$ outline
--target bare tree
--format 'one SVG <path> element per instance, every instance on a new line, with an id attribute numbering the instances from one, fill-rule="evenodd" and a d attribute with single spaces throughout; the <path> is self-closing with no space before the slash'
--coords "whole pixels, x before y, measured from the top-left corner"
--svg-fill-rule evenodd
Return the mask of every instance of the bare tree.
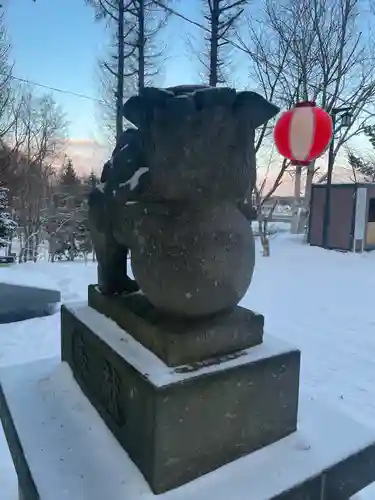
<path id="1" fill-rule="evenodd" d="M 55 181 L 51 187 L 52 194 L 51 199 L 46 211 L 46 221 L 44 225 L 48 237 L 50 261 L 54 262 L 55 258 L 71 260 L 80 255 L 86 258 L 86 254 L 91 250 L 91 241 L 88 229 L 88 208 L 87 199 L 88 193 L 91 187 L 79 177 L 70 158 L 65 157 L 62 167 L 56 171 L 56 177 Z"/>
<path id="2" fill-rule="evenodd" d="M 357 155 L 353 152 L 349 152 L 348 157 L 348 161 L 353 173 L 353 180 L 355 183 L 359 180 L 366 183 L 375 183 L 375 163 L 374 158 L 363 158 Z"/>
<path id="3" fill-rule="evenodd" d="M 258 230 L 258 234 L 263 250 L 263 256 L 267 257 L 270 256 L 269 225 L 272 219 L 274 212 L 277 207 L 277 201 L 273 201 L 275 192 L 281 184 L 284 175 L 290 165 L 289 161 L 284 158 L 279 169 L 276 178 L 272 179 L 270 175 L 274 154 L 274 149 L 273 147 L 267 159 L 267 164 L 263 168 L 263 163 L 258 161 L 258 170 L 257 183 L 252 193 L 248 193 L 247 197 L 248 201 L 252 195 L 252 203 L 255 208 L 257 218 Z"/>
<path id="4" fill-rule="evenodd" d="M 335 131 L 335 158 L 344 144 L 364 129 L 374 114 L 375 88 L 374 59 L 375 53 L 370 31 L 360 31 L 361 4 L 359 0 L 264 0 L 260 18 L 258 13 L 257 22 L 250 18 L 248 24 L 249 43 L 243 35 L 239 41 L 250 57 L 253 78 L 265 95 L 285 109 L 289 108 L 301 100 L 312 100 L 329 112 L 340 106 L 349 107 L 353 114 L 353 123 L 349 128 L 342 129 L 339 125 Z M 304 201 L 306 214 L 309 203 L 312 182 L 317 170 L 313 162 L 307 169 Z M 259 135 L 258 152 L 264 145 L 268 147 L 266 126 Z M 295 179 L 299 184 L 301 169 L 297 169 Z"/>
<path id="5" fill-rule="evenodd" d="M 12 218 L 9 208 L 8 201 L 9 203 L 8 197 L 9 189 L 4 187 L 0 185 L 0 249 L 4 247 L 8 249 L 7 255 L 10 253 L 10 249 L 12 236 L 17 226 L 15 222 Z"/>
<path id="6" fill-rule="evenodd" d="M 66 128 L 65 117 L 61 109 L 55 102 L 51 96 L 36 97 L 28 87 L 22 94 L 20 104 L 16 107 L 15 124 L 11 141 L 17 149 L 12 151 L 16 162 L 15 182 L 13 198 L 13 205 L 19 225 L 19 234 L 21 246 L 19 260 L 36 259 L 50 194 L 50 184 L 53 174 L 53 164 L 64 143 Z"/>
<path id="7" fill-rule="evenodd" d="M 94 7 L 97 20 L 106 20 L 110 38 L 108 54 L 99 63 L 99 76 L 101 96 L 104 104 L 101 110 L 106 128 L 118 141 L 123 130 L 123 121 L 122 108 L 124 100 L 154 80 L 160 69 L 159 63 L 163 52 L 158 35 L 161 28 L 166 24 L 169 13 L 163 8 L 167 1 L 155 2 L 151 0 L 87 0 L 88 4 Z"/>
<path id="8" fill-rule="evenodd" d="M 375 157 L 374 153 L 375 147 L 375 126 L 373 125 L 367 127 L 364 132 L 370 143 L 372 147 L 373 151 L 365 156 L 363 153 L 356 152 L 354 149 L 349 149 L 347 153 L 348 158 L 348 162 L 352 170 L 353 177 L 353 181 L 356 182 L 359 180 L 366 183 L 375 183 Z"/>
<path id="9" fill-rule="evenodd" d="M 227 83 L 229 70 L 231 66 L 231 60 L 234 53 L 232 42 L 236 35 L 236 30 L 250 0 L 200 0 L 202 4 L 202 12 L 204 20 L 205 33 L 204 37 L 205 49 L 202 51 L 199 43 L 194 43 L 190 37 L 188 40 L 191 50 L 196 54 L 201 66 L 204 68 L 204 78 L 210 86 L 215 86 Z"/>
<path id="10" fill-rule="evenodd" d="M 87 4 L 93 7 L 95 12 L 95 18 L 98 20 L 106 20 L 110 31 L 111 41 L 111 47 L 109 56 L 107 61 L 100 61 L 99 66 L 101 70 L 100 80 L 101 86 L 101 92 L 104 104 L 104 115 L 105 123 L 111 132 L 113 128 L 113 114 L 115 124 L 114 129 L 116 142 L 118 141 L 123 130 L 123 120 L 122 107 L 124 98 L 125 76 L 124 72 L 125 66 L 125 52 L 124 48 L 125 26 L 125 11 L 131 3 L 131 0 L 117 0 L 113 1 L 107 0 L 86 0 Z"/>
<path id="11" fill-rule="evenodd" d="M 14 98 L 14 91 L 12 77 L 13 66 L 11 62 L 10 45 L 7 32 L 4 12 L 0 12 L 0 17 L 0 142 L 3 143 L 6 136 L 9 132 L 14 123 L 11 111 Z"/>
<path id="12" fill-rule="evenodd" d="M 153 0 L 132 0 L 126 14 L 130 25 L 133 26 L 132 35 L 125 39 L 125 46 L 129 52 L 134 53 L 134 58 L 133 67 L 136 75 L 137 89 L 140 90 L 146 85 L 153 83 L 155 78 L 160 74 L 160 63 L 164 52 L 165 46 L 161 45 L 161 41 L 159 35 L 161 30 L 166 24 L 170 14 L 164 7 L 168 5 L 173 0 L 165 0 L 157 2 Z"/>

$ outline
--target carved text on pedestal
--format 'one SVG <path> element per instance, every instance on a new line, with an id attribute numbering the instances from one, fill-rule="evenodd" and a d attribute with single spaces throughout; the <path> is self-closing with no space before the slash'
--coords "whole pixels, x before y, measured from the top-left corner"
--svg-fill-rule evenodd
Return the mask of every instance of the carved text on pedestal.
<path id="1" fill-rule="evenodd" d="M 107 359 L 103 361 L 102 383 L 101 392 L 105 408 L 115 421 L 120 426 L 124 425 L 124 420 L 120 406 L 119 402 L 120 394 L 120 378 L 116 370 L 113 366 Z"/>

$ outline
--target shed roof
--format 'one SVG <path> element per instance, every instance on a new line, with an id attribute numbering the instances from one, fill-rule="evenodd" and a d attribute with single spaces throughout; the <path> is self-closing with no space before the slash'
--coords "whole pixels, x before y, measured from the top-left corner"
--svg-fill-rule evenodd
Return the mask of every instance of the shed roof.
<path id="1" fill-rule="evenodd" d="M 331 183 L 331 188 L 354 188 L 352 187 L 359 188 L 363 187 L 366 188 L 373 188 L 375 187 L 375 183 L 333 183 L 332 185 Z M 315 188 L 326 188 L 327 184 L 325 183 L 321 183 L 323 184 L 313 184 L 312 187 Z"/>

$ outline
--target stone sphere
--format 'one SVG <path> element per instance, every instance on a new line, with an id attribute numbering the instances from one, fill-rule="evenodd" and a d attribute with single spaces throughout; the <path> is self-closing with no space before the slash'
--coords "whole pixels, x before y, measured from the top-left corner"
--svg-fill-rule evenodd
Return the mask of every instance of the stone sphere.
<path id="1" fill-rule="evenodd" d="M 176 209 L 175 213 L 150 217 L 144 216 L 135 230 L 131 254 L 132 269 L 136 280 L 144 294 L 155 307 L 171 315 L 190 317 L 197 317 L 210 315 L 234 308 L 246 293 L 252 278 L 255 257 L 254 242 L 251 225 L 234 205 L 227 203 L 217 205 L 197 207 L 188 210 Z"/>
<path id="2" fill-rule="evenodd" d="M 214 88 L 198 85 L 183 85 L 166 89 L 147 87 L 124 102 L 123 115 L 132 125 L 119 138 L 111 158 L 104 166 L 100 183 L 91 197 L 89 216 L 95 250 L 98 257 L 99 283 L 101 290 L 108 294 L 132 293 L 140 288 L 146 297 L 157 309 L 178 317 L 199 318 L 234 309 L 246 292 L 251 282 L 254 266 L 255 251 L 250 219 L 252 211 L 246 207 L 256 182 L 255 130 L 277 114 L 278 108 L 255 92 L 238 92 L 231 88 Z M 134 282 L 126 275 L 126 259 L 130 248 Z"/>

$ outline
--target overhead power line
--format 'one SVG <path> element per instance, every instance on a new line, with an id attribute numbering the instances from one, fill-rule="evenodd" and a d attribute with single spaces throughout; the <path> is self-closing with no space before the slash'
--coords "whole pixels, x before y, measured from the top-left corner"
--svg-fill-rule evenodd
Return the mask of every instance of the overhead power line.
<path id="1" fill-rule="evenodd" d="M 27 79 L 18 77 L 11 75 L 11 78 L 18 81 L 56 92 L 100 103 L 105 104 L 103 100 L 81 93 L 79 93 L 64 89 L 47 85 Z M 201 29 L 206 32 L 210 32 L 208 27 L 186 16 L 180 12 L 164 4 L 159 0 L 154 0 L 154 3 L 172 15 L 181 19 Z M 223 37 L 224 41 L 241 51 L 251 56 L 251 50 L 243 44 L 241 45 L 230 39 Z M 337 96 L 337 100 L 343 104 L 347 104 L 345 100 Z M 364 109 L 362 111 L 369 115 L 373 116 L 373 114 Z"/>
<path id="2" fill-rule="evenodd" d="M 75 92 L 57 87 L 55 87 L 44 84 L 24 78 L 18 77 L 11 75 L 12 79 L 23 83 L 28 84 L 49 90 L 76 97 L 104 104 L 103 100 L 81 93 Z M 176 10 L 170 7 L 165 5 L 161 2 L 157 0 L 154 0 L 154 3 L 168 12 L 174 16 L 179 18 L 207 32 L 209 32 L 208 28 L 202 24 L 188 17 Z M 249 54 L 249 49 L 244 47 L 229 39 L 223 37 L 223 40 L 230 44 L 234 47 L 243 52 Z"/>
<path id="3" fill-rule="evenodd" d="M 100 103 L 104 103 L 104 101 L 98 98 L 93 97 L 82 93 L 75 92 L 57 87 L 50 86 L 42 83 L 19 77 L 11 75 L 11 78 L 22 83 L 28 84 L 56 92 L 68 95 Z M 205 31 L 209 31 L 208 28 L 198 22 L 191 19 L 177 11 L 167 6 L 156 0 L 154 0 L 154 3 L 170 13 L 171 14 L 182 19 L 187 22 Z M 228 40 L 229 44 L 230 43 L 239 49 L 246 52 L 246 50 L 242 47 L 233 42 Z"/>
<path id="4" fill-rule="evenodd" d="M 28 84 L 42 88 L 61 93 L 74 96 L 76 97 L 85 99 L 102 103 L 103 101 L 97 98 L 80 93 L 75 92 L 60 88 L 47 85 L 34 81 L 24 78 L 19 77 L 12 75 L 9 76 L 14 80 L 19 81 L 23 83 Z"/>

